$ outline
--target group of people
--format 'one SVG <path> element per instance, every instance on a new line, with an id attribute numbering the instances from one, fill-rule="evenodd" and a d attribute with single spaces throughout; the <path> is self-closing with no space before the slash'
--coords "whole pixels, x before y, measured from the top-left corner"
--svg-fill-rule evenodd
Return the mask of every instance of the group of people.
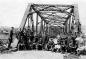
<path id="1" fill-rule="evenodd" d="M 64 38 L 62 38 L 59 40 L 60 42 L 59 44 L 60 44 L 61 47 L 61 52 L 65 53 L 63 52 L 74 53 L 74 54 L 80 54 L 82 52 L 82 53 L 86 51 L 86 35 L 82 33 L 79 35 L 78 36 L 75 36 L 75 35 L 70 35 L 69 36 L 67 35 L 67 37 Z M 79 52 L 78 51 L 79 51 Z M 82 51 L 83 51 L 83 52 Z"/>
<path id="2" fill-rule="evenodd" d="M 72 53 L 76 53 L 77 52 L 77 48 L 79 48 L 82 44 L 83 46 L 84 39 L 83 41 L 83 36 L 82 35 L 78 36 L 69 35 L 65 35 L 65 37 L 61 37 L 63 36 L 59 34 L 55 37 L 53 38 L 47 37 L 49 36 L 41 37 L 40 35 L 36 36 L 32 35 L 34 34 L 33 31 L 32 32 L 29 28 L 28 30 L 26 30 L 18 32 L 18 34 L 16 36 L 18 40 L 17 47 L 17 49 L 22 50 L 44 50 L 57 52 L 58 51 L 64 53 L 65 52 Z M 12 26 L 10 33 L 8 48 L 9 50 L 11 48 L 11 44 L 13 41 L 13 32 L 14 28 Z"/>
<path id="3" fill-rule="evenodd" d="M 78 47 L 78 45 L 76 41 L 75 42 L 76 37 L 68 36 L 70 37 L 61 38 L 59 44 L 61 45 L 61 49 L 62 53 L 67 52 L 69 53 L 76 52 L 76 50 Z"/>
<path id="4" fill-rule="evenodd" d="M 21 50 L 33 50 L 35 49 L 42 50 L 44 45 L 43 43 L 45 42 L 41 39 L 43 39 L 40 35 L 38 36 L 34 36 L 33 30 L 32 32 L 30 29 L 26 29 L 28 30 L 21 31 L 17 34 L 19 35 L 17 35 L 19 40 L 18 45 L 18 49 Z"/>

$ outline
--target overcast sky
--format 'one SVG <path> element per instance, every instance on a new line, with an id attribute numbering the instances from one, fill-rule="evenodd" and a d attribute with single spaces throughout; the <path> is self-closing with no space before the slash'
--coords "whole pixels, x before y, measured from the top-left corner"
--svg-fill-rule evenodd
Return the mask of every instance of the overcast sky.
<path id="1" fill-rule="evenodd" d="M 44 4 L 42 3 L 47 4 L 45 3 L 52 4 L 72 4 L 76 3 L 77 4 L 78 3 L 79 12 L 80 20 L 82 24 L 82 25 L 86 25 L 85 22 L 86 24 L 86 0 L 0 0 L 0 26 L 8 26 L 12 27 L 10 26 L 18 27 L 19 27 L 19 26 L 21 22 L 26 8 L 29 2 L 30 3 L 40 3 Z"/>

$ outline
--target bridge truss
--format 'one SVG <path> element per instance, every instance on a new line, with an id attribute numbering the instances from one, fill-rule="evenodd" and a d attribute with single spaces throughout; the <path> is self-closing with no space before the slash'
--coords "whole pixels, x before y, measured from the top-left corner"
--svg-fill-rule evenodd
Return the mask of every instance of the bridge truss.
<path id="1" fill-rule="evenodd" d="M 23 17 L 22 21 L 20 25 L 19 30 L 23 30 L 26 24 L 27 23 L 28 23 L 28 27 L 30 27 L 30 28 L 34 33 L 34 35 L 38 35 L 39 34 L 43 36 L 47 35 L 51 35 L 55 33 L 55 32 L 60 33 L 64 33 L 69 34 L 69 33 L 73 34 L 81 32 L 81 25 L 79 21 L 79 18 L 78 9 L 77 5 L 60 5 L 56 4 L 58 5 L 46 4 L 28 4 L 27 8 Z"/>

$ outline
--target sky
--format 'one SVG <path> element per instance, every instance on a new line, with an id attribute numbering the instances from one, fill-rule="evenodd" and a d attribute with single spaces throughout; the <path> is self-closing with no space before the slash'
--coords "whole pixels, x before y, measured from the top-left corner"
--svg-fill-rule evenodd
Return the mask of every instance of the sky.
<path id="1" fill-rule="evenodd" d="M 29 3 L 34 3 L 38 4 L 36 3 L 40 4 L 38 3 L 43 4 L 78 4 L 79 11 L 79 15 L 81 24 L 85 26 L 86 24 L 86 19 L 85 21 L 86 17 L 86 13 L 85 15 L 86 9 L 86 5 L 85 7 L 86 3 L 86 0 L 0 0 L 0 26 L 6 26 L 13 27 L 11 26 L 15 27 L 19 27 L 19 25 L 20 25 L 25 11 L 28 4 Z"/>

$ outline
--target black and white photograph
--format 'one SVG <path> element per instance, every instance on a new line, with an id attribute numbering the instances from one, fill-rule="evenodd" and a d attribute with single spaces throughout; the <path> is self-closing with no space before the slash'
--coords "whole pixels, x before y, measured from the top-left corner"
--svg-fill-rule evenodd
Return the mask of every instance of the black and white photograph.
<path id="1" fill-rule="evenodd" d="M 0 59 L 86 59 L 86 13 L 86 0 L 0 0 Z"/>

